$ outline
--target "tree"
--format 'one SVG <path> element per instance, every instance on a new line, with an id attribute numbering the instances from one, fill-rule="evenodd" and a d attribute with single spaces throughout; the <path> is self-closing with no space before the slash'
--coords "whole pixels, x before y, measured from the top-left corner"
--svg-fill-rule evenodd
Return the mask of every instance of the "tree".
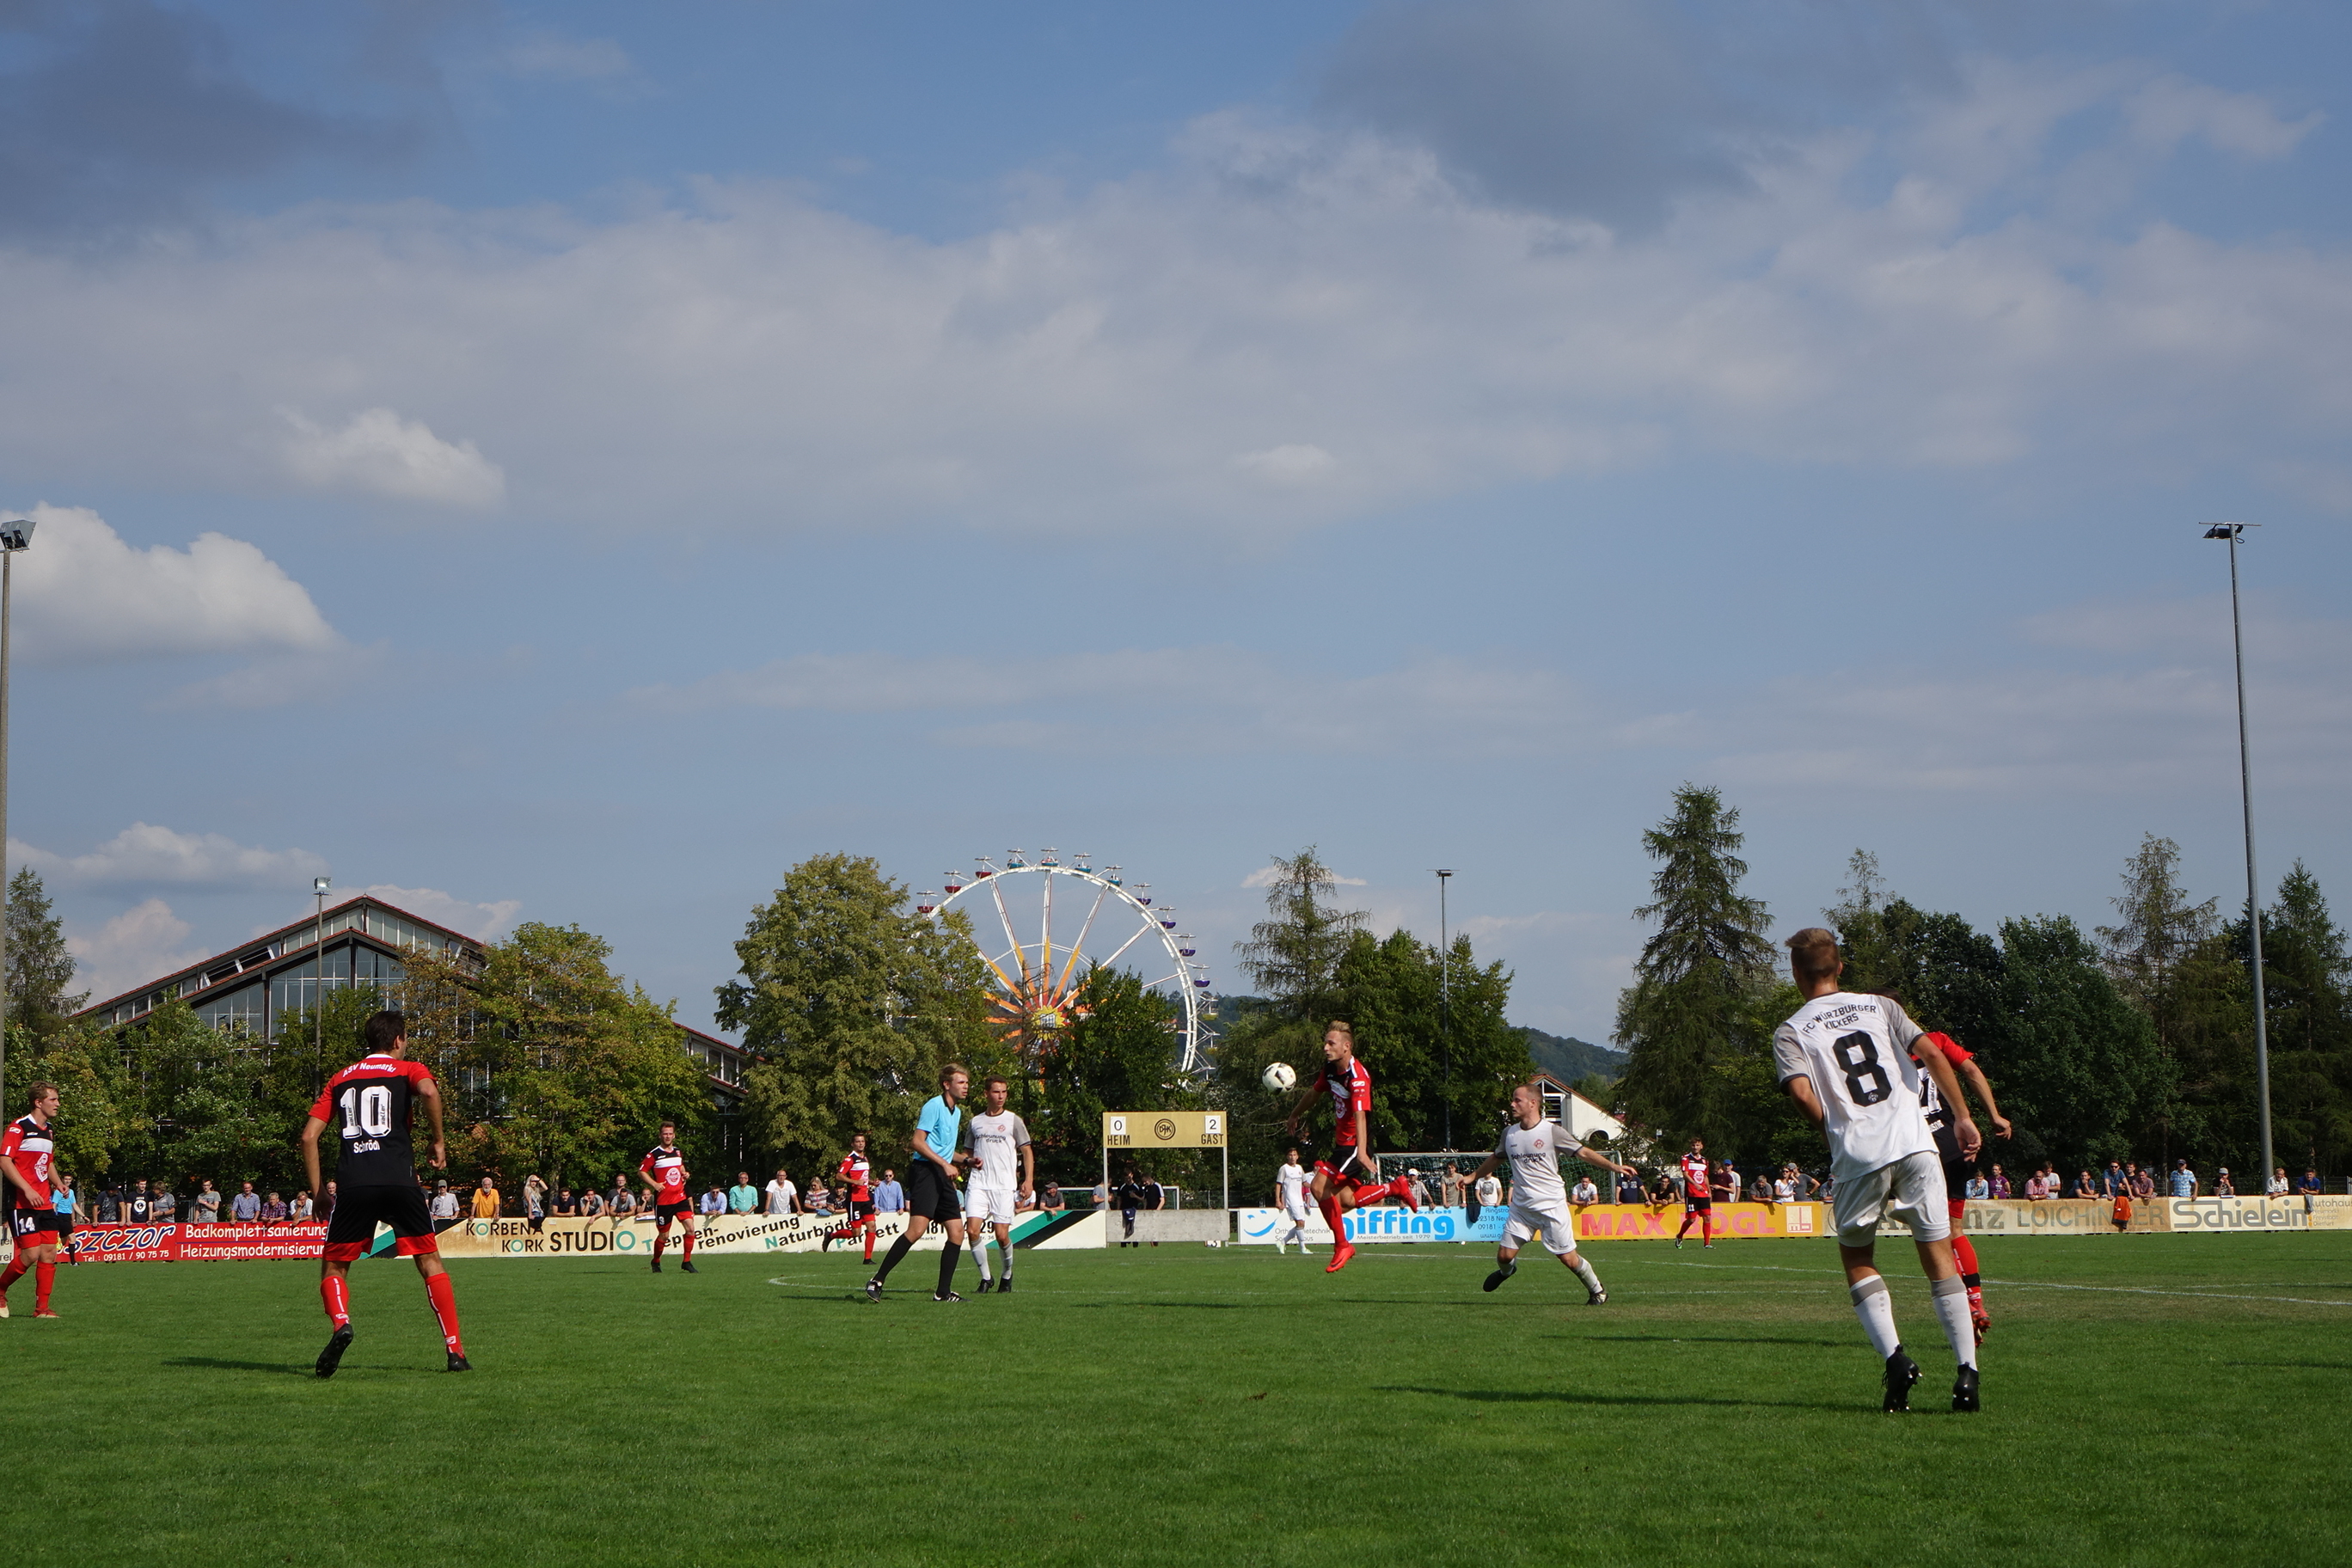
<path id="1" fill-rule="evenodd" d="M 52 1125 L 58 1165 L 84 1181 L 113 1172 L 121 1152 L 145 1145 L 152 1133 L 118 1044 L 109 1032 L 89 1026 L 70 1026 L 43 1040 L 11 1023 L 9 1058 L 21 1065 L 16 1080 L 26 1085 L 47 1079 L 59 1086 L 61 1113 Z"/>
<path id="2" fill-rule="evenodd" d="M 66 945 L 61 921 L 56 916 L 41 879 L 31 868 L 22 868 L 9 880 L 6 916 L 7 966 L 5 977 L 8 1023 L 26 1026 L 38 1041 L 63 1031 L 72 1015 L 89 1001 L 89 993 L 68 994 L 77 966 Z"/>
<path id="3" fill-rule="evenodd" d="M 1455 936 L 1451 957 L 1450 1032 L 1441 1003 L 1441 982 L 1447 967 L 1434 946 L 1401 929 L 1379 942 L 1361 931 L 1355 933 L 1339 963 L 1337 990 L 1354 1028 L 1358 1054 L 1373 1072 L 1376 1085 L 1376 1140 L 1391 1148 L 1433 1150 L 1444 1147 L 1449 1106 L 1456 1132 L 1499 1127 L 1514 1084 L 1526 1081 L 1535 1071 L 1525 1037 L 1506 1021 L 1511 976 L 1499 962 L 1480 968 L 1467 935 Z"/>
<path id="4" fill-rule="evenodd" d="M 987 1024 L 990 983 L 961 910 L 938 923 L 908 909 L 906 887 L 885 877 L 872 858 L 822 853 L 790 869 L 772 900 L 756 909 L 736 950 L 742 977 L 717 988 L 720 1026 L 743 1031 L 745 1047 L 765 1058 L 744 1079 L 748 1131 L 754 1142 L 797 1163 L 831 1166 L 857 1131 L 869 1132 L 877 1164 L 898 1164 L 921 1100 L 932 1092 L 940 1066 L 958 1059 L 979 1075 L 998 1067 L 1004 1053 Z"/>
<path id="5" fill-rule="evenodd" d="M 1634 984 L 1622 994 L 1614 1038 L 1630 1053 L 1619 1100 L 1633 1118 L 1672 1136 L 1727 1139 L 1732 1131 L 1718 1066 L 1732 1056 L 1758 1057 L 1769 1052 L 1769 1032 L 1760 1042 L 1754 1035 L 1750 1003 L 1769 979 L 1771 949 L 1762 933 L 1767 907 L 1738 890 L 1748 867 L 1736 854 L 1743 842 L 1737 809 L 1727 807 L 1714 788 L 1685 784 L 1675 791 L 1671 816 L 1643 839 L 1649 855 L 1661 864 L 1653 878 L 1654 901 L 1635 913 L 1659 925 L 1637 960 Z"/>
<path id="6" fill-rule="evenodd" d="M 2345 931 L 2336 927 L 2317 879 L 2298 860 L 2280 886 L 2277 900 L 2263 915 L 2263 958 L 2275 1146 L 2284 1159 L 2334 1173 L 2352 1156 L 2352 1000 L 2347 997 L 2352 972 Z M 2242 971 L 2252 948 L 2240 921 L 2231 932 Z M 2242 1142 L 2235 1154 L 2242 1163 L 2252 1151 Z M 2250 1002 L 2250 987 L 2240 987 L 2242 1006 Z"/>
<path id="7" fill-rule="evenodd" d="M 489 1173 L 508 1190 L 534 1172 L 551 1184 L 603 1185 L 614 1174 L 633 1170 L 664 1119 L 676 1121 L 695 1161 L 716 1159 L 707 1142 L 713 1119 L 712 1094 L 698 1065 L 686 1054 L 671 1009 L 610 972 L 610 943 L 577 927 L 526 922 L 506 939 L 473 954 L 412 952 L 403 989 L 413 1054 L 433 1069 L 443 1089 L 453 1177 Z"/>
<path id="8" fill-rule="evenodd" d="M 2147 1018 L 2125 1000 L 2102 964 L 2100 952 L 2070 919 L 2061 916 L 2003 921 L 2001 1006 L 2009 1025 L 1990 1066 L 2005 1113 L 2017 1123 L 2020 1157 L 2096 1164 L 2134 1154 L 2132 1130 L 2147 1124 L 2171 1092 L 2171 1076 Z"/>
<path id="9" fill-rule="evenodd" d="M 1041 1094 L 1045 1112 L 1033 1134 L 1041 1145 L 1041 1181 L 1048 1160 L 1057 1179 L 1097 1178 L 1102 1150 L 1102 1116 L 1110 1111 L 1196 1109 L 1204 1102 L 1199 1089 L 1178 1080 L 1177 1033 L 1183 1016 L 1179 1003 L 1148 986 L 1132 972 L 1097 967 L 1090 972 L 1077 996 L 1079 1017 L 1047 1057 Z M 1213 1174 L 1220 1165 L 1186 1152 L 1162 1157 L 1152 1174 L 1185 1185 L 1197 1185 L 1204 1171 Z"/>
<path id="10" fill-rule="evenodd" d="M 1337 879 L 1311 845 L 1290 858 L 1276 857 L 1265 899 L 1269 919 L 1254 925 L 1250 941 L 1235 945 L 1244 968 L 1276 1013 L 1287 1022 L 1320 1026 L 1342 1014 L 1340 965 L 1353 938 L 1365 928 L 1366 912 L 1334 908 Z"/>

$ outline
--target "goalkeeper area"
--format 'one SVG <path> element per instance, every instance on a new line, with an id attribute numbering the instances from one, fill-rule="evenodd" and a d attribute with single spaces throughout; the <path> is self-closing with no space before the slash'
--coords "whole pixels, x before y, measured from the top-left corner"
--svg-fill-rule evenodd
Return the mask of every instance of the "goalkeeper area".
<path id="1" fill-rule="evenodd" d="M 87 1564 L 913 1564 L 1951 1563 L 2342 1563 L 2352 1524 L 2331 1441 L 2352 1398 L 2352 1232 L 1988 1240 L 1979 1247 L 1995 1327 L 1984 1348 L 1983 1414 L 1946 1413 L 1951 1366 L 1908 1244 L 1880 1247 L 1907 1344 L 1927 1371 L 1907 1417 L 1879 1414 L 1879 1376 L 1826 1241 L 1744 1241 L 1705 1253 L 1630 1242 L 1590 1248 L 1611 1300 L 1589 1309 L 1578 1281 L 1538 1250 L 1497 1293 L 1481 1293 L 1492 1249 L 1447 1244 L 1367 1247 L 1343 1273 L 1265 1247 L 1021 1252 L 1017 1294 L 934 1305 L 919 1258 L 880 1306 L 864 1300 L 856 1255 L 708 1256 L 694 1277 L 611 1258 L 452 1261 L 473 1373 L 449 1376 L 418 1277 L 404 1262 L 363 1261 L 352 1271 L 357 1340 L 331 1382 L 310 1372 L 328 1331 L 309 1263 L 121 1264 L 59 1269 L 57 1321 L 1 1322 L 36 1479 L 19 1485 L 66 1559 Z"/>

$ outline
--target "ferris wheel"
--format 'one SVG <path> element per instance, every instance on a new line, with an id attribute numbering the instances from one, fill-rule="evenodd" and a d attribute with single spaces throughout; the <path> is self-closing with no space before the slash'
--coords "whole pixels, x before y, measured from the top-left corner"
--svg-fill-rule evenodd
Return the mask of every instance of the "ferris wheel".
<path id="1" fill-rule="evenodd" d="M 938 921 L 951 909 L 964 908 L 977 948 L 992 974 L 994 1021 L 1030 1067 L 1085 1013 L 1077 997 L 1092 967 L 1127 965 L 1178 1007 L 1176 1054 L 1181 1074 L 1202 1071 L 1213 1036 L 1202 1021 L 1215 1001 L 1192 935 L 1179 932 L 1174 910 L 1155 903 L 1149 883 L 1129 882 L 1117 864 L 1095 869 L 1085 854 L 1065 865 L 1050 847 L 1033 862 L 1014 848 L 1001 866 L 982 856 L 971 873 L 947 872 L 943 893 L 919 892 L 917 911 Z"/>

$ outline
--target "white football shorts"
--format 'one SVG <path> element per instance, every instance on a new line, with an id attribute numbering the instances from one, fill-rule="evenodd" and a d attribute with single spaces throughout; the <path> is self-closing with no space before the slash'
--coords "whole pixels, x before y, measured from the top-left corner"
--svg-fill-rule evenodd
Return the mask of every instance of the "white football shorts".
<path id="1" fill-rule="evenodd" d="M 1948 1240 L 1950 1234 L 1947 1189 L 1939 1156 L 1932 1151 L 1913 1153 L 1872 1172 L 1837 1179 L 1832 1196 L 1833 1218 L 1840 1244 L 1859 1248 L 1873 1244 L 1883 1215 L 1906 1224 L 1916 1241 Z"/>
<path id="2" fill-rule="evenodd" d="M 1309 1207 L 1303 1196 L 1293 1196 L 1284 1202 L 1281 1212 L 1293 1222 L 1304 1224 L 1309 1216 Z"/>
<path id="3" fill-rule="evenodd" d="M 968 1189 L 965 1208 L 966 1219 L 980 1223 L 1010 1226 L 1014 1223 L 1018 1190 L 1012 1188 L 986 1188 L 974 1186 Z"/>
<path id="4" fill-rule="evenodd" d="M 1509 1207 L 1503 1244 L 1516 1250 L 1530 1239 L 1539 1239 L 1546 1249 L 1558 1256 L 1564 1256 L 1577 1250 L 1573 1222 L 1567 1209 L 1535 1208 L 1514 1204 Z"/>

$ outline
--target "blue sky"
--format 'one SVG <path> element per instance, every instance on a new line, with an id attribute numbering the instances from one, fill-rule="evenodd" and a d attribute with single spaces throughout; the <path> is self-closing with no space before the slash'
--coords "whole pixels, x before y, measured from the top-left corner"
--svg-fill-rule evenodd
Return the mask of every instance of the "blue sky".
<path id="1" fill-rule="evenodd" d="M 44 870 L 101 993 L 300 916 L 315 873 L 489 934 L 537 918 L 606 934 L 622 969 L 703 1024 L 748 911 L 809 853 L 869 853 L 919 890 L 980 853 L 1083 849 L 1154 882 L 1228 988 L 1267 857 L 1318 844 L 1377 922 L 1435 933 L 1434 867 L 1454 868 L 1453 919 L 1515 970 L 1517 1020 L 1601 1039 L 1641 938 L 1642 833 L 1685 779 L 1726 791 L 1779 933 L 1812 921 L 1864 846 L 1901 893 L 1981 921 L 2045 911 L 2097 922 L 2143 831 L 2178 838 L 2200 895 L 2242 893 L 2224 560 L 2200 520 L 2262 521 L 2244 559 L 2259 824 L 2267 881 L 2300 856 L 2339 897 L 2346 876 L 2352 289 L 2341 6 L 2229 5 L 0 5 L 0 504 L 48 510 L 19 573 L 9 856 Z"/>

